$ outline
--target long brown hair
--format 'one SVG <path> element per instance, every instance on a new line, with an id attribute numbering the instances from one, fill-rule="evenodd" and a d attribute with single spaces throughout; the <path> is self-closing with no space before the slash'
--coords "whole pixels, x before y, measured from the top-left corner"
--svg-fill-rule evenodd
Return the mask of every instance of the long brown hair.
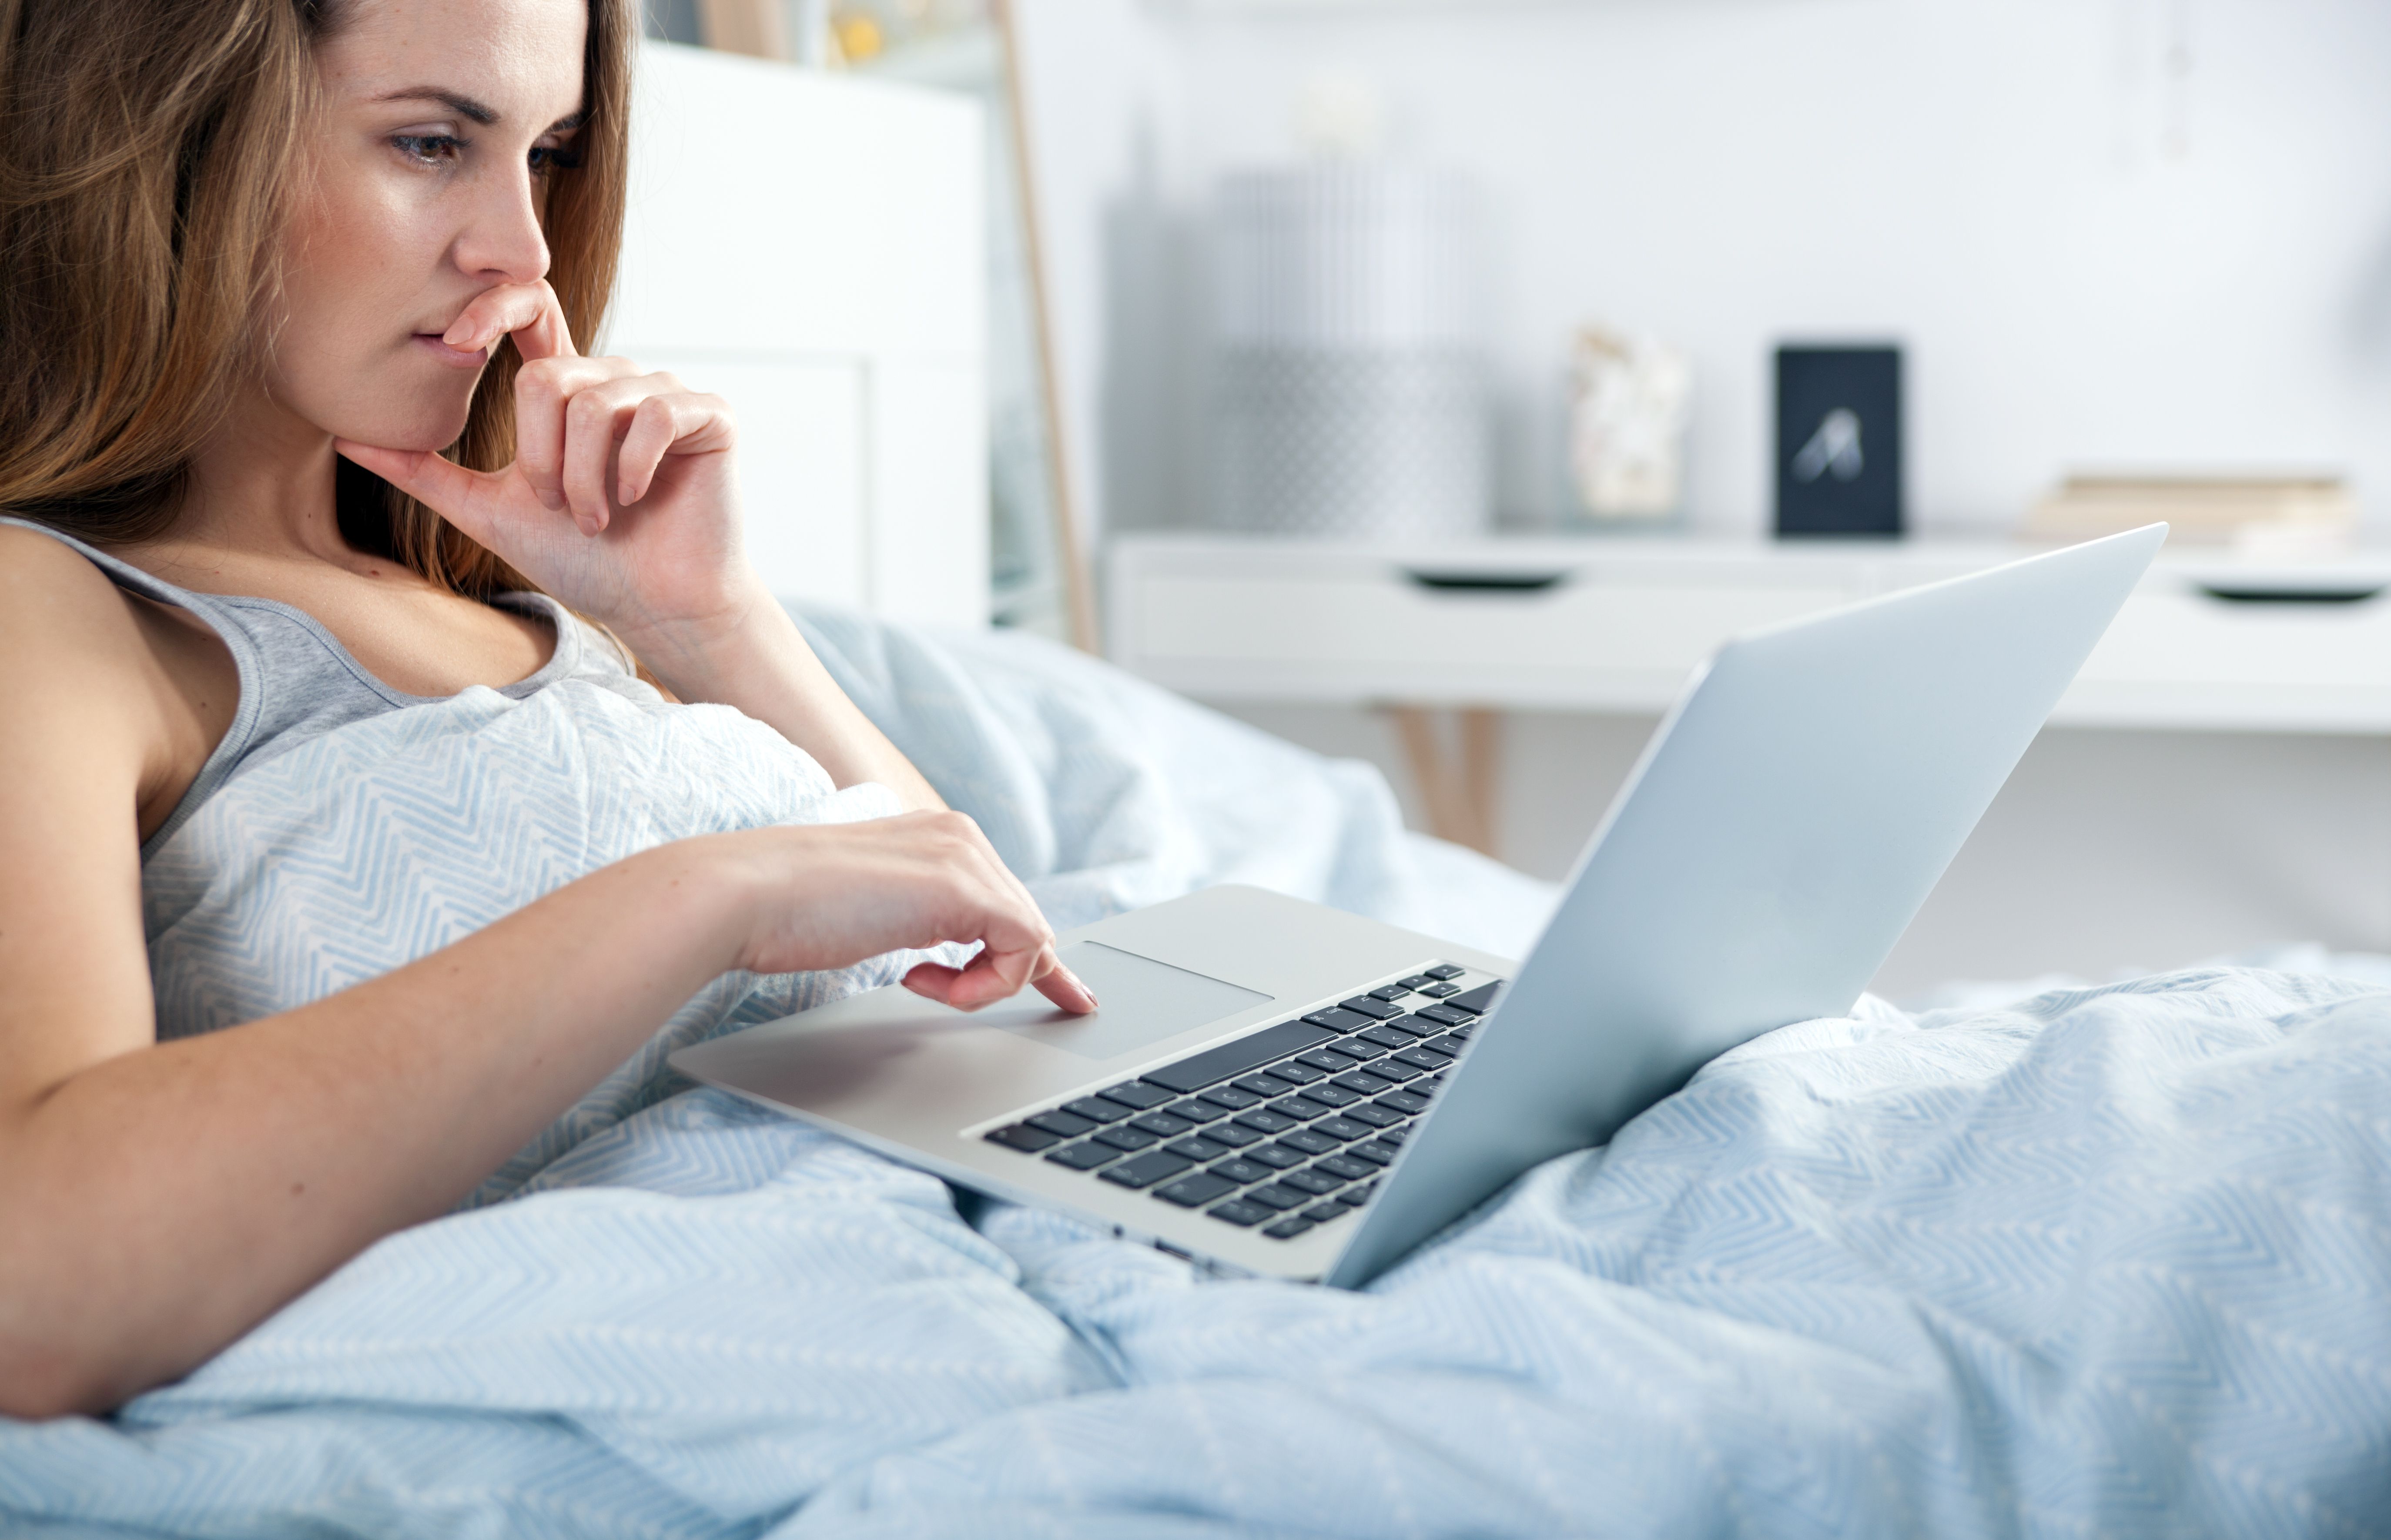
<path id="1" fill-rule="evenodd" d="M 312 49 L 343 19 L 344 0 L 0 0 L 0 509 L 105 546 L 157 538 L 176 518 L 193 455 L 237 392 L 251 385 L 263 349 L 258 332 L 280 278 L 274 262 L 319 92 Z M 576 340 L 594 335 L 613 285 L 624 209 L 632 20 L 627 0 L 589 0 L 583 127 L 573 166 L 549 178 L 543 218 L 554 287 Z M 343 460 L 336 489 L 341 529 L 353 545 L 400 561 L 443 587 L 476 595 L 529 585 L 493 554 L 372 475 Z M 520 359 L 510 343 L 485 371 L 452 457 L 473 469 L 496 470 L 513 459 L 512 377 Z"/>

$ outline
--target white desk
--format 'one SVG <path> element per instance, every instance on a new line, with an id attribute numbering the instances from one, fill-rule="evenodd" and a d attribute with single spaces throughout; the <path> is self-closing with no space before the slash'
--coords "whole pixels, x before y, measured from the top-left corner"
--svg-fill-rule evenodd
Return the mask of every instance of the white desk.
<path id="1" fill-rule="evenodd" d="M 2032 548 L 1988 543 L 1801 543 L 1657 538 L 1492 539 L 1456 546 L 1376 547 L 1178 534 L 1123 536 L 1109 550 L 1108 638 L 1112 660 L 1183 693 L 1216 699 L 1381 705 L 1395 708 L 1438 830 L 1484 847 L 1491 829 L 1492 712 L 1509 707 L 1649 715 L 1665 709 L 1691 670 L 1726 638 L 1749 629 L 2013 560 Z M 2391 734 L 2391 551 L 2309 566 L 2252 566 L 2209 547 L 2165 550 L 2051 718 L 2059 725 L 2136 729 Z M 1458 779 L 1436 754 L 1422 707 L 1465 708 L 1465 755 Z M 2217 596 L 2265 589 L 2370 595 L 2354 601 L 2261 601 Z"/>

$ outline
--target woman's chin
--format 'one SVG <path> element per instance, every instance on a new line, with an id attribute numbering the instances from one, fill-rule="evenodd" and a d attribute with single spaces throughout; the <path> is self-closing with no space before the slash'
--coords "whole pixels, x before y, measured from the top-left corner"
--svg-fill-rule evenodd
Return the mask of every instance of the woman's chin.
<path id="1" fill-rule="evenodd" d="M 463 406 L 453 411 L 394 421 L 388 419 L 333 428 L 334 437 L 355 443 L 399 451 L 439 452 L 457 443 L 465 429 L 469 414 Z"/>

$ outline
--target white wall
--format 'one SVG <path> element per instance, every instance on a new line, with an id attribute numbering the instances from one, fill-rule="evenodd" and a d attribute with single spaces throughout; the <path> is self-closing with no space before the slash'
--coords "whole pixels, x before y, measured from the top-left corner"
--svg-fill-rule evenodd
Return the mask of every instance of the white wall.
<path id="1" fill-rule="evenodd" d="M 1294 156 L 1293 107 L 1306 81 L 1326 71 L 1373 81 L 1390 106 L 1395 151 L 1467 169 L 1492 192 L 1506 434 L 1503 504 L 1513 514 L 1550 515 L 1564 500 L 1557 431 L 1567 338 L 1585 319 L 1655 331 L 1690 349 L 1700 371 L 1688 499 L 1698 526 L 1757 530 L 1767 519 L 1767 349 L 1781 337 L 1897 336 L 1911 349 L 1911 504 L 1919 526 L 2003 524 L 2066 468 L 2114 466 L 2339 469 L 2354 474 L 2374 521 L 2391 520 L 2391 6 L 2375 0 L 1579 0 L 1544 4 L 1227 5 L 1216 0 L 1025 0 L 1021 9 L 1075 440 L 1098 507 L 1120 525 L 1171 522 L 1190 509 L 1200 424 L 1191 375 L 1192 241 L 1205 192 L 1221 168 Z"/>
<path id="2" fill-rule="evenodd" d="M 2329 468 L 2353 475 L 2377 539 L 2391 523 L 2391 3 L 2350 0 L 1016 0 L 1046 209 L 1069 429 L 1096 517 L 1119 528 L 1181 521 L 1194 509 L 1201 435 L 1196 239 L 1204 197 L 1221 168 L 1294 155 L 1294 102 L 1307 80 L 1326 70 L 1374 80 L 1392 107 L 1396 150 L 1473 171 L 1493 195 L 1507 511 L 1548 517 L 1564 500 L 1557 432 L 1567 338 L 1586 319 L 1657 332 L 1690 349 L 1700 374 L 1689 497 L 1698 527 L 1758 531 L 1768 518 L 1768 348 L 1786 336 L 1897 335 L 1910 347 L 1910 504 L 1920 527 L 2003 525 L 2071 467 Z M 1942 977 L 2165 965 L 2276 938 L 2391 950 L 2391 746 L 2377 741 L 2077 732 L 2046 735 L 1889 964 L 1883 984 L 1908 993 Z M 1634 719 L 1519 716 L 1508 723 L 1507 858 L 1556 875 L 1594 822 L 1650 724 Z M 1316 747 L 1373 757 L 1405 780 L 1390 736 L 1361 714 L 1251 709 L 1251 719 Z"/>

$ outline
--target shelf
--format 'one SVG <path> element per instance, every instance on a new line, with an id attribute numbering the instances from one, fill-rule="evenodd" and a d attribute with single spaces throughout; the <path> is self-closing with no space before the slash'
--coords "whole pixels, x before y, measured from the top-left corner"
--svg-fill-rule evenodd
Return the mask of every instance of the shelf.
<path id="1" fill-rule="evenodd" d="M 1793 544 L 1695 539 L 1493 539 L 1452 545 L 1360 546 L 1195 535 L 1139 535 L 1116 539 L 1108 555 L 1111 657 L 1143 676 L 1190 695 L 1230 700 L 1442 705 L 1648 714 L 1664 710 L 1696 667 L 1729 636 L 2030 555 L 2034 548 L 1991 543 Z M 2309 566 L 2245 564 L 2210 548 L 2164 551 L 2051 718 L 2061 725 L 2137 729 L 2391 734 L 2391 551 Z"/>

